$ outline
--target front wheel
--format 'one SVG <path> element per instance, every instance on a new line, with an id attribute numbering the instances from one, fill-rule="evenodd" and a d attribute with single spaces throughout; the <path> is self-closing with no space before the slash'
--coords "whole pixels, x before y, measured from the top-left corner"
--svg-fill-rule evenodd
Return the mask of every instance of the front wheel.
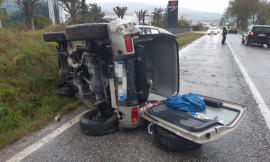
<path id="1" fill-rule="evenodd" d="M 107 134 L 115 132 L 118 130 L 118 117 L 116 113 L 101 114 L 101 111 L 97 110 L 90 110 L 81 116 L 80 121 L 80 125 L 81 131 L 85 134 L 94 136 L 98 136 Z"/>

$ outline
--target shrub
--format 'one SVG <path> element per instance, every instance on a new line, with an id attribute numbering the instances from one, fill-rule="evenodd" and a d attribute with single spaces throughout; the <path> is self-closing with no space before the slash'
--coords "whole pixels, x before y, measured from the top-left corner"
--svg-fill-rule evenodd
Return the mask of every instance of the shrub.
<path id="1" fill-rule="evenodd" d="M 35 28 L 38 29 L 42 29 L 47 27 L 51 25 L 52 23 L 50 19 L 48 18 L 46 18 L 42 16 L 35 16 L 35 20 L 34 18 L 35 24 Z"/>

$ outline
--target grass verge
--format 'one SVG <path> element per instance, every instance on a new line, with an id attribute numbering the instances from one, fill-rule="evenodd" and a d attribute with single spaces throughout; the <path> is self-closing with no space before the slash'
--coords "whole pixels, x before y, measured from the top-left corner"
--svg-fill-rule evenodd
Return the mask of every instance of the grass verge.
<path id="1" fill-rule="evenodd" d="M 194 41 L 199 38 L 205 35 L 206 34 L 198 33 L 184 33 L 177 37 L 177 41 L 181 49 L 182 48 L 186 46 Z"/>
<path id="2" fill-rule="evenodd" d="M 52 120 L 55 115 L 58 114 L 64 113 L 78 107 L 79 103 L 74 98 L 63 98 L 56 95 L 55 92 L 59 84 L 58 73 L 57 57 L 55 48 L 56 44 L 43 42 L 42 35 L 45 31 L 27 32 L 12 30 L 6 30 L 0 29 L 0 148 L 15 141 L 33 131 Z"/>

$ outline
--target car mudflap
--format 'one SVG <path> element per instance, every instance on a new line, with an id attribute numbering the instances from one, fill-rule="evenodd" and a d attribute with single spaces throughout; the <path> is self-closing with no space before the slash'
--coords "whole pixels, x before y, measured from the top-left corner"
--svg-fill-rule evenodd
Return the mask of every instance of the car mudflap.
<path id="1" fill-rule="evenodd" d="M 233 131 L 239 123 L 243 115 L 245 108 L 239 104 L 217 99 L 204 96 L 199 96 L 206 101 L 206 111 L 203 113 L 210 119 L 201 119 L 194 117 L 189 113 L 171 109 L 167 107 L 162 101 L 148 104 L 140 109 L 141 117 L 148 121 L 161 127 L 181 137 L 191 141 L 199 144 L 203 144 L 220 138 L 228 133 Z"/>

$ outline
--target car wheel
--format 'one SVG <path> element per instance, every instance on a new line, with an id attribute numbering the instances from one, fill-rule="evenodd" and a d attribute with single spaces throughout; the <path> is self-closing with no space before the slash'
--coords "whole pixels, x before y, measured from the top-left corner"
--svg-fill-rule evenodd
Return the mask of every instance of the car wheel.
<path id="1" fill-rule="evenodd" d="M 246 39 L 244 42 L 244 43 L 247 47 L 249 44 L 248 40 Z"/>
<path id="2" fill-rule="evenodd" d="M 241 43 L 244 44 L 245 42 L 245 41 L 242 37 Z"/>
<path id="3" fill-rule="evenodd" d="M 103 39 L 108 38 L 107 25 L 106 23 L 92 23 L 90 24 L 81 24 L 69 26 L 66 28 L 66 32 L 67 40 L 72 41 L 84 40 L 99 39 Z"/>
<path id="4" fill-rule="evenodd" d="M 66 40 L 66 36 L 64 32 L 50 32 L 43 34 L 43 40 L 46 42 L 65 42 Z"/>
<path id="5" fill-rule="evenodd" d="M 91 110 L 93 111 L 89 111 L 82 115 L 80 119 L 80 126 L 81 130 L 84 134 L 96 136 L 103 135 L 107 134 L 112 133 L 118 130 L 118 118 L 116 113 L 112 113 L 114 114 L 109 116 L 104 115 L 101 117 L 99 117 L 99 111 L 97 110 Z"/>
<path id="6" fill-rule="evenodd" d="M 202 144 L 198 144 L 183 138 L 178 136 L 175 134 L 156 125 L 152 125 L 152 129 L 151 127 L 153 134 L 152 132 L 153 140 L 154 144 L 167 151 L 177 152 L 181 152 L 191 150 L 198 148 L 202 146 Z"/>

